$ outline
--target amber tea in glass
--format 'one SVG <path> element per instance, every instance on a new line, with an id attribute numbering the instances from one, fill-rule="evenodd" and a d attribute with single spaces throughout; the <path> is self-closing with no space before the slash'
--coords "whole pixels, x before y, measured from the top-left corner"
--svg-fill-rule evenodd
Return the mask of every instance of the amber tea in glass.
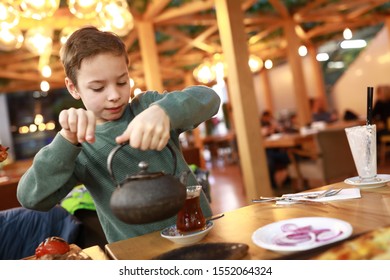
<path id="1" fill-rule="evenodd" d="M 191 186 L 187 188 L 187 197 L 184 205 L 177 215 L 177 220 L 176 227 L 179 232 L 189 232 L 204 229 L 206 225 L 206 221 L 201 209 L 200 204 L 200 194 L 202 190 L 202 186 Z"/>

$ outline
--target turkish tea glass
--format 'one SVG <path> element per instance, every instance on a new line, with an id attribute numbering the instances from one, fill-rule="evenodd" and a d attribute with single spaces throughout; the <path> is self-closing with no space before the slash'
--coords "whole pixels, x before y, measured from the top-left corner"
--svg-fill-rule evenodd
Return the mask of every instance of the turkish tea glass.
<path id="1" fill-rule="evenodd" d="M 202 190 L 202 186 L 198 185 L 196 186 L 191 186 L 187 187 L 187 196 L 184 205 L 177 215 L 177 221 L 176 226 L 178 231 L 188 233 L 186 232 L 191 232 L 204 229 L 206 226 L 206 221 L 200 206 L 200 195 Z"/>

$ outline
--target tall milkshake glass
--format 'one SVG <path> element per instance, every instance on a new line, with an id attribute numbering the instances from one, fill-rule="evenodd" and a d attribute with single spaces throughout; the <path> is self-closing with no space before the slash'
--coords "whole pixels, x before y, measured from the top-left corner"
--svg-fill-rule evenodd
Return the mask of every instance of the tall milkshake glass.
<path id="1" fill-rule="evenodd" d="M 356 126 L 348 128 L 345 128 L 345 130 L 347 137 L 354 161 L 359 177 L 359 178 L 362 183 L 367 182 L 371 182 L 376 180 L 377 172 L 377 156 L 376 133 L 376 124 L 370 125 Z"/>

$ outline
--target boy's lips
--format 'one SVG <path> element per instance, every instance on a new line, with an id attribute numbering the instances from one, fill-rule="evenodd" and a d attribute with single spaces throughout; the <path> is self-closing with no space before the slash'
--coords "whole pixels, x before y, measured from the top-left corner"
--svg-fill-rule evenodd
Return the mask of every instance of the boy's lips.
<path id="1" fill-rule="evenodd" d="M 121 110 L 123 106 L 118 106 L 116 107 L 106 108 L 106 110 L 112 113 L 116 113 L 120 111 L 121 111 Z"/>

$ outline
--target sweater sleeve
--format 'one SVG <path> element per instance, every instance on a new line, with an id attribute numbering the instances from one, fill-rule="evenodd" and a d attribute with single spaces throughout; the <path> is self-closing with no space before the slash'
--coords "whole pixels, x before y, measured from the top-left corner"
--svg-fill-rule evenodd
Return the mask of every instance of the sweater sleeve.
<path id="1" fill-rule="evenodd" d="M 216 92 L 210 88 L 205 86 L 192 86 L 180 91 L 175 91 L 164 94 L 162 98 L 151 104 L 156 104 L 163 108 L 170 118 L 171 126 L 172 129 L 177 129 L 186 130 L 191 129 L 214 116 L 218 111 L 221 102 L 220 98 Z"/>
<path id="2" fill-rule="evenodd" d="M 26 208 L 45 211 L 49 210 L 68 194 L 77 183 L 77 179 L 74 175 L 74 171 L 76 159 L 81 150 L 81 147 L 75 146 L 69 142 L 58 133 L 51 143 L 40 150 L 34 158 L 32 166 L 28 169 L 19 182 L 17 190 L 17 197 L 22 206 Z"/>

